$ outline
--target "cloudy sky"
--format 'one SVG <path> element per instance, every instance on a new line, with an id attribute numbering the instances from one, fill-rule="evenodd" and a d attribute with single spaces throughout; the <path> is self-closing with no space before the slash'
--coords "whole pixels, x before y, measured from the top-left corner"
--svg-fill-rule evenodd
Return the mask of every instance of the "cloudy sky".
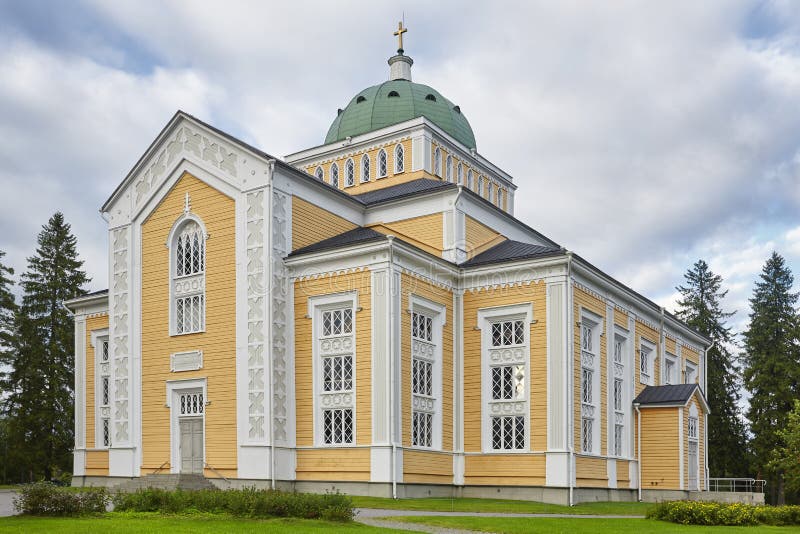
<path id="1" fill-rule="evenodd" d="M 413 79 L 433 86 L 462 108 L 475 130 L 479 152 L 516 177 L 518 217 L 670 309 L 683 273 L 697 258 L 705 258 L 731 289 L 726 308 L 737 311 L 735 326 L 744 324 L 753 281 L 771 250 L 780 252 L 800 279 L 800 8 L 794 2 L 571 2 L 379 2 L 105 1 L 54 2 L 0 0 L 0 248 L 20 273 L 41 226 L 54 211 L 62 210 L 73 226 L 94 289 L 106 288 L 105 230 L 98 208 L 177 109 L 185 110 L 277 156 L 320 144 L 335 114 L 357 91 L 387 78 L 386 60 L 397 46 L 391 34 L 403 12 L 409 29 L 404 48 L 414 58 Z"/>

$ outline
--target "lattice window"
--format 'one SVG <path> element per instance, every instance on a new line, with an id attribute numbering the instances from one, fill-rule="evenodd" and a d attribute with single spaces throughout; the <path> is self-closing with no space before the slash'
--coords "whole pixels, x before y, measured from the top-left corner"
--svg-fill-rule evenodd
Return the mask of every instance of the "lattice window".
<path id="1" fill-rule="evenodd" d="M 369 182 L 370 178 L 370 160 L 368 154 L 363 154 L 361 161 L 361 182 Z"/>
<path id="2" fill-rule="evenodd" d="M 449 183 L 453 181 L 453 161 L 452 156 L 448 155 L 446 159 L 446 179 Z"/>
<path id="3" fill-rule="evenodd" d="M 581 428 L 582 452 L 592 452 L 596 450 L 597 445 L 592 431 L 600 411 L 597 405 L 600 394 L 595 395 L 595 389 L 599 392 L 600 384 L 596 383 L 598 378 L 597 365 L 599 361 L 598 347 L 599 343 L 598 337 L 599 325 L 585 317 L 582 317 L 580 330 L 581 350 L 581 405 L 582 423 Z M 588 435 L 584 432 L 586 428 L 590 429 Z"/>
<path id="4" fill-rule="evenodd" d="M 403 145 L 399 144 L 395 148 L 395 156 L 394 161 L 395 173 L 404 173 L 404 150 Z"/>
<path id="5" fill-rule="evenodd" d="M 647 349 L 643 348 L 640 351 L 640 379 L 641 383 L 646 384 L 650 384 L 651 380 L 650 367 L 650 357 L 651 351 Z"/>
<path id="6" fill-rule="evenodd" d="M 175 302 L 176 307 L 175 309 L 176 333 L 180 334 L 196 332 L 201 332 L 204 328 L 204 295 L 200 294 L 186 297 L 177 298 Z"/>
<path id="7" fill-rule="evenodd" d="M 441 177 L 442 174 L 441 171 L 442 160 L 441 149 L 437 147 L 434 152 L 434 175 Z"/>
<path id="8" fill-rule="evenodd" d="M 97 337 L 94 344 L 95 350 L 95 398 L 94 405 L 96 426 L 95 427 L 95 442 L 98 447 L 108 447 L 110 442 L 110 430 L 103 425 L 107 425 L 110 419 L 111 409 L 111 366 L 109 350 L 109 341 L 108 337 Z"/>
<path id="9" fill-rule="evenodd" d="M 424 447 L 433 447 L 433 413 L 417 412 L 413 412 L 412 417 L 412 445 Z"/>
<path id="10" fill-rule="evenodd" d="M 412 393 L 420 395 L 433 396 L 433 363 L 414 358 L 412 362 Z"/>
<path id="11" fill-rule="evenodd" d="M 594 373 L 592 369 L 582 368 L 581 380 L 582 402 L 589 405 L 593 404 L 593 375 Z"/>
<path id="12" fill-rule="evenodd" d="M 345 164 L 345 186 L 348 187 L 355 185 L 355 172 L 354 163 L 352 159 L 348 159 Z"/>
<path id="13" fill-rule="evenodd" d="M 104 447 L 109 447 L 111 444 L 110 421 L 110 418 L 105 417 L 101 419 L 102 423 L 102 442 Z"/>
<path id="14" fill-rule="evenodd" d="M 433 321 L 432 317 L 414 312 L 412 315 L 412 337 L 425 341 L 431 342 L 433 338 Z"/>
<path id="15" fill-rule="evenodd" d="M 698 440 L 698 418 L 689 416 L 688 421 L 688 435 L 689 439 L 694 440 Z"/>
<path id="16" fill-rule="evenodd" d="M 614 362 L 618 364 L 623 364 L 624 341 L 620 340 L 621 339 L 616 339 L 614 345 Z"/>
<path id="17" fill-rule="evenodd" d="M 675 366 L 675 362 L 668 358 L 665 361 L 665 374 L 663 382 L 665 384 L 673 384 L 673 377 Z"/>
<path id="18" fill-rule="evenodd" d="M 613 454 L 616 456 L 622 456 L 623 452 L 623 439 L 624 428 L 622 424 L 614 424 L 614 450 Z"/>
<path id="19" fill-rule="evenodd" d="M 339 169 L 337 164 L 333 163 L 331 166 L 330 175 L 330 181 L 331 185 L 337 188 L 339 187 Z"/>
<path id="20" fill-rule="evenodd" d="M 473 172 L 470 168 L 467 173 L 467 186 L 471 191 L 473 188 Z"/>
<path id="21" fill-rule="evenodd" d="M 315 172 L 315 176 L 318 180 L 323 181 L 324 179 L 324 171 L 322 167 L 318 165 Z"/>
<path id="22" fill-rule="evenodd" d="M 353 327 L 353 310 L 350 308 L 342 308 L 344 309 L 329 310 L 322 312 L 322 336 L 335 336 L 351 334 Z"/>
<path id="23" fill-rule="evenodd" d="M 323 435 L 325 444 L 349 444 L 353 443 L 353 409 L 332 409 L 323 411 Z"/>
<path id="24" fill-rule="evenodd" d="M 197 224 L 192 221 L 185 224 L 177 238 L 175 259 L 176 269 L 176 276 L 180 277 L 202 273 L 204 270 L 205 255 L 204 246 L 205 241 L 202 230 Z"/>
<path id="25" fill-rule="evenodd" d="M 525 448 L 525 418 L 522 416 L 502 416 L 498 417 L 493 417 L 491 421 L 492 443 L 493 450 L 521 450 Z"/>
<path id="26" fill-rule="evenodd" d="M 589 417 L 582 417 L 582 430 L 581 434 L 582 442 L 582 452 L 587 453 L 591 453 L 593 450 L 593 432 L 594 420 Z"/>
<path id="27" fill-rule="evenodd" d="M 109 343 L 108 339 L 103 339 L 100 343 L 101 362 L 109 362 Z"/>
<path id="28" fill-rule="evenodd" d="M 614 410 L 620 412 L 623 410 L 623 383 L 622 379 L 616 378 L 614 380 L 613 392 L 614 406 Z"/>
<path id="29" fill-rule="evenodd" d="M 101 376 L 101 406 L 109 406 L 110 402 L 110 390 L 109 386 L 110 382 L 110 376 Z"/>
<path id="30" fill-rule="evenodd" d="M 587 325 L 582 325 L 581 329 L 582 333 L 581 342 L 581 347 L 583 351 L 593 352 L 593 328 Z"/>
<path id="31" fill-rule="evenodd" d="M 492 395 L 493 400 L 525 400 L 525 365 L 513 365 L 511 366 L 504 366 L 492 367 L 491 371 Z"/>
<path id="32" fill-rule="evenodd" d="M 460 162 L 457 167 L 457 181 L 458 185 L 463 185 L 463 166 Z"/>
<path id="33" fill-rule="evenodd" d="M 524 328 L 524 322 L 519 319 L 514 321 L 505 321 L 492 323 L 491 329 L 492 335 L 492 346 L 496 347 L 516 345 L 520 345 L 525 343 Z"/>
<path id="34" fill-rule="evenodd" d="M 383 149 L 381 149 L 378 154 L 378 177 L 381 178 L 386 177 L 388 173 L 388 159 L 386 151 Z"/>
<path id="35" fill-rule="evenodd" d="M 353 363 L 351 355 L 342 355 L 338 356 L 328 356 L 323 358 L 323 389 L 325 392 L 346 391 L 352 390 L 353 386 Z"/>
<path id="36" fill-rule="evenodd" d="M 204 404 L 203 393 L 197 392 L 191 393 L 183 393 L 179 395 L 179 415 L 202 415 L 204 411 Z"/>

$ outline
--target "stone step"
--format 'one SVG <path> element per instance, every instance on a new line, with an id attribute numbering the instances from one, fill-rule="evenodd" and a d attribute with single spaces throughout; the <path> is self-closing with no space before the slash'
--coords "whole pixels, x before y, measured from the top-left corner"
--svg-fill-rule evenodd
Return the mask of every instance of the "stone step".
<path id="1" fill-rule="evenodd" d="M 178 489 L 191 491 L 198 490 L 215 490 L 218 488 L 202 475 L 196 474 L 182 474 L 168 473 L 166 474 L 149 474 L 139 478 L 128 481 L 116 487 L 117 491 L 128 492 L 134 492 L 140 489 L 153 488 L 167 490 L 174 490 Z"/>

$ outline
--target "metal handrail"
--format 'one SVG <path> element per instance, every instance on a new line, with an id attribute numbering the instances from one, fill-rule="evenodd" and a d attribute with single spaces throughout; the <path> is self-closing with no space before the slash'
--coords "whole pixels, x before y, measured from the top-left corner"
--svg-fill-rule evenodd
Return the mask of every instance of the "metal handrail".
<path id="1" fill-rule="evenodd" d="M 163 463 L 155 470 L 149 474 L 157 474 L 165 468 L 170 462 L 169 460 L 168 460 Z"/>
<path id="2" fill-rule="evenodd" d="M 760 493 L 764 493 L 764 489 L 766 484 L 765 480 L 750 478 L 709 478 L 709 491 L 722 492 L 737 492 Z"/>
<path id="3" fill-rule="evenodd" d="M 224 480 L 226 483 L 230 484 L 230 480 L 223 475 L 219 472 L 212 466 L 206 462 L 204 462 L 205 467 L 212 471 L 214 473 L 220 478 Z"/>

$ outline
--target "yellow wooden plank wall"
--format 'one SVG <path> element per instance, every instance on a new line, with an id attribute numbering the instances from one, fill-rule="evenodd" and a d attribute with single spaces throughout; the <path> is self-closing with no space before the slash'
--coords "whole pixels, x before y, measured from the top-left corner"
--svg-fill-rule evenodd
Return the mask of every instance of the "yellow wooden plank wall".
<path id="1" fill-rule="evenodd" d="M 641 410 L 642 427 L 641 446 L 641 472 L 643 489 L 680 489 L 679 478 L 679 463 L 678 408 L 645 408 Z"/>
<path id="2" fill-rule="evenodd" d="M 86 448 L 89 449 L 96 447 L 95 440 L 95 416 L 96 412 L 95 407 L 96 398 L 95 385 L 96 358 L 95 354 L 95 350 L 91 343 L 92 341 L 92 332 L 98 330 L 107 329 L 109 324 L 109 318 L 107 313 L 89 317 L 86 320 L 86 338 L 85 342 L 86 352 L 85 369 L 86 383 L 86 393 L 85 397 L 86 405 L 85 419 L 86 423 Z"/>
<path id="3" fill-rule="evenodd" d="M 614 321 L 615 325 L 619 326 L 627 330 L 628 328 L 628 323 L 629 317 L 627 313 L 615 308 L 614 313 Z"/>
<path id="4" fill-rule="evenodd" d="M 434 214 L 381 224 L 373 227 L 376 231 L 388 234 L 392 234 L 437 256 L 441 256 L 443 248 L 443 213 L 434 213 Z"/>
<path id="5" fill-rule="evenodd" d="M 607 427 L 606 423 L 607 403 L 607 350 L 607 341 L 608 335 L 602 335 L 600 339 L 600 348 L 599 352 L 600 360 L 595 372 L 600 372 L 600 392 L 599 413 L 595 420 L 595 432 L 600 431 L 600 455 L 607 455 Z M 580 325 L 575 324 L 574 329 L 574 400 L 574 441 L 577 450 L 580 450 L 581 438 L 581 338 Z M 573 293 L 574 297 L 574 315 L 576 322 L 580 321 L 581 309 L 586 309 L 601 317 L 603 321 L 600 327 L 605 332 L 606 305 L 600 299 L 576 286 Z M 576 466 L 576 475 L 579 479 L 582 475 Z"/>
<path id="6" fill-rule="evenodd" d="M 505 240 L 501 234 L 469 216 L 465 216 L 465 246 L 468 258 L 470 258 L 483 251 L 489 246 L 495 245 Z"/>
<path id="7" fill-rule="evenodd" d="M 362 448 L 338 448 L 303 449 L 297 450 L 297 459 L 296 476 L 298 480 L 326 480 L 349 481 L 368 481 L 370 477 L 370 449 L 366 447 Z"/>
<path id="8" fill-rule="evenodd" d="M 297 196 L 292 196 L 292 251 L 348 231 L 356 227 L 356 225 L 334 214 L 316 206 Z"/>
<path id="9" fill-rule="evenodd" d="M 142 473 L 151 472 L 170 459 L 170 410 L 165 407 L 166 380 L 207 377 L 207 401 L 213 402 L 205 410 L 205 442 L 207 462 L 225 476 L 236 476 L 237 463 L 236 442 L 236 404 L 235 355 L 236 346 L 234 321 L 236 300 L 235 289 L 236 272 L 235 253 L 235 201 L 189 174 L 185 174 L 150 215 L 142 226 Z M 190 194 L 192 212 L 202 219 L 210 236 L 206 243 L 206 332 L 177 336 L 169 336 L 169 251 L 165 246 L 171 227 L 183 212 L 186 192 Z M 170 372 L 170 353 L 202 349 L 204 366 L 201 370 L 177 373 Z M 213 477 L 219 476 L 207 470 L 206 476 Z"/>
<path id="10" fill-rule="evenodd" d="M 405 449 L 403 453 L 403 481 L 409 483 L 420 483 L 451 484 L 453 481 L 453 461 L 451 453 L 414 450 Z"/>
<path id="11" fill-rule="evenodd" d="M 452 307 L 453 297 L 450 291 L 404 273 L 401 277 L 401 289 L 402 295 L 401 310 L 410 310 L 410 295 L 415 295 L 446 306 L 445 323 L 442 334 L 442 397 L 441 401 L 442 417 L 442 449 L 452 452 L 453 444 L 453 312 Z M 401 317 L 401 364 L 403 389 L 402 394 L 402 443 L 408 448 L 411 444 L 411 314 L 404 311 Z"/>
<path id="12" fill-rule="evenodd" d="M 620 488 L 630 488 L 630 462 L 625 460 L 616 460 L 616 465 L 617 487 Z"/>
<path id="13" fill-rule="evenodd" d="M 108 450 L 94 450 L 92 451 L 87 451 L 85 461 L 85 472 L 87 476 L 107 476 L 109 473 L 109 455 Z"/>
<path id="14" fill-rule="evenodd" d="M 659 362 L 660 348 L 660 336 L 659 332 L 650 326 L 645 324 L 637 319 L 635 323 L 635 343 L 634 347 L 636 355 L 635 390 L 636 396 L 647 386 L 641 383 L 640 364 L 640 358 L 641 354 L 640 350 L 643 338 L 654 345 L 654 351 L 655 355 L 653 368 L 650 370 L 653 378 L 653 384 L 657 385 L 660 384 L 660 366 Z"/>
<path id="15" fill-rule="evenodd" d="M 608 487 L 607 462 L 606 458 L 598 458 L 578 455 L 575 459 L 576 467 L 576 487 Z"/>
<path id="16" fill-rule="evenodd" d="M 470 485 L 544 485 L 546 481 L 546 459 L 542 452 L 537 454 L 501 454 L 469 455 L 465 456 L 465 484 Z"/>
<path id="17" fill-rule="evenodd" d="M 699 459 L 698 478 L 699 488 L 704 490 L 705 478 L 704 470 L 705 468 L 705 419 L 703 409 L 697 397 L 698 393 L 696 391 L 692 398 L 683 410 L 684 428 L 683 434 L 684 446 L 684 479 L 688 489 L 689 474 L 688 473 L 688 422 L 690 411 L 690 407 L 694 405 L 696 407 L 698 416 L 698 455 Z"/>

